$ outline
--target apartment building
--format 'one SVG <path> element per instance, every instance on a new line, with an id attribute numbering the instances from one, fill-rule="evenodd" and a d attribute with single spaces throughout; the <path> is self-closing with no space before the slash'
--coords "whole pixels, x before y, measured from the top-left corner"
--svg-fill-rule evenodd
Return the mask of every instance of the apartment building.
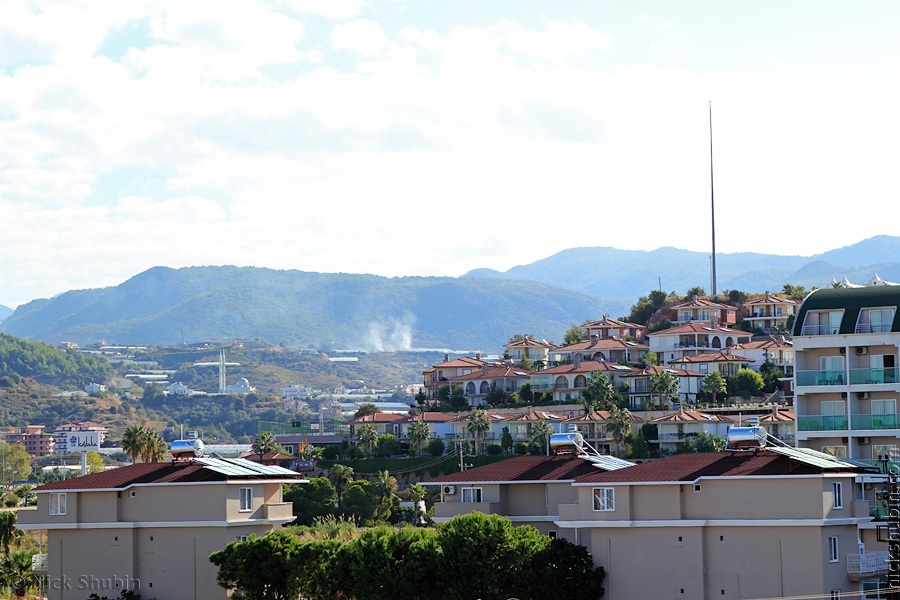
<path id="1" fill-rule="evenodd" d="M 586 546 L 597 565 L 606 568 L 605 597 L 611 600 L 642 598 L 721 599 L 796 597 L 823 598 L 857 597 L 865 585 L 874 586 L 878 576 L 886 573 L 887 557 L 859 544 L 860 526 L 870 522 L 868 501 L 854 499 L 858 485 L 853 481 L 863 467 L 843 460 L 794 448 L 768 448 L 755 451 L 681 454 L 632 466 L 624 461 L 606 466 L 576 456 L 520 457 L 428 481 L 425 485 L 441 485 L 442 498 L 434 507 L 436 522 L 473 511 L 508 516 L 515 525 L 532 525 L 542 533 Z"/>
<path id="2" fill-rule="evenodd" d="M 791 315 L 797 315 L 799 303 L 793 299 L 780 296 L 766 291 L 763 297 L 746 301 L 743 306 L 746 311 L 744 320 L 750 322 L 753 327 L 761 329 L 764 333 L 770 333 L 774 331 L 787 331 L 788 319 Z"/>
<path id="3" fill-rule="evenodd" d="M 294 520 L 291 503 L 282 502 L 282 483 L 305 483 L 300 474 L 279 467 L 260 465 L 242 459 L 204 459 L 163 463 L 142 463 L 37 487 L 37 510 L 19 512 L 17 527 L 24 530 L 47 530 L 46 554 L 38 556 L 36 574 L 46 576 L 48 600 L 83 600 L 92 592 L 115 594 L 126 589 L 157 600 L 224 599 L 231 595 L 216 583 L 217 568 L 209 561 L 209 554 L 251 534 L 261 535 Z"/>
<path id="4" fill-rule="evenodd" d="M 54 434 L 44 433 L 44 425 L 27 425 L 23 427 L 18 427 L 11 431 L 0 434 L 0 442 L 11 444 L 22 444 L 30 456 L 35 457 L 47 456 L 53 454 L 54 446 Z"/>
<path id="5" fill-rule="evenodd" d="M 895 456 L 900 436 L 897 407 L 900 385 L 897 357 L 900 350 L 900 324 L 897 320 L 897 308 L 900 303 L 900 287 L 883 285 L 878 287 L 830 288 L 815 290 L 801 304 L 793 329 L 795 411 L 797 418 L 797 445 L 825 451 L 839 456 L 876 462 L 880 456 Z"/>

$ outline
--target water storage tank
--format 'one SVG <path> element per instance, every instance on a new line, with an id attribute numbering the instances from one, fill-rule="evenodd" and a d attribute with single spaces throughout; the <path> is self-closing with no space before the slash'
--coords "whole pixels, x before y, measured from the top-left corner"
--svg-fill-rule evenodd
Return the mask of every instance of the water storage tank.
<path id="1" fill-rule="evenodd" d="M 552 454 L 568 454 L 579 453 L 582 451 L 584 444 L 583 436 L 577 432 L 571 432 L 567 433 L 558 433 L 551 435 L 549 443 Z"/>
<path id="2" fill-rule="evenodd" d="M 170 448 L 170 452 L 175 459 L 183 459 L 199 457 L 203 456 L 204 449 L 204 445 L 202 441 L 198 439 L 191 439 L 189 440 L 177 440 L 173 442 Z"/>
<path id="3" fill-rule="evenodd" d="M 733 427 L 728 431 L 727 441 L 728 447 L 732 449 L 754 449 L 764 447 L 765 443 L 766 431 L 764 427 L 760 426 L 752 427 Z"/>

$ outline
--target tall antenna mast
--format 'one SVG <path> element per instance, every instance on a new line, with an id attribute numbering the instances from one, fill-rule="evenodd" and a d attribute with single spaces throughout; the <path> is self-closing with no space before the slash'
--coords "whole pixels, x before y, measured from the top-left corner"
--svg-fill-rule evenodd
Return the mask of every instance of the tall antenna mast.
<path id="1" fill-rule="evenodd" d="M 715 237 L 714 193 L 713 170 L 713 150 L 712 123 L 711 100 L 709 102 L 709 116 L 710 138 L 710 170 L 711 192 L 712 242 L 711 267 L 711 278 L 712 296 L 717 295 L 716 268 Z"/>

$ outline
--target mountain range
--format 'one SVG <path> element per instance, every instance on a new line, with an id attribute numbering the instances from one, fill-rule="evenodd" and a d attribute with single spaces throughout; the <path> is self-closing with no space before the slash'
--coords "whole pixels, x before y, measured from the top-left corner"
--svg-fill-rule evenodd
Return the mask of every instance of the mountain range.
<path id="1" fill-rule="evenodd" d="M 101 340 L 119 344 L 164 344 L 231 339 L 256 339 L 289 346 L 377 351 L 427 347 L 498 352 L 512 335 L 520 332 L 559 342 L 568 326 L 605 315 L 623 317 L 638 298 L 657 288 L 682 294 L 696 285 L 709 289 L 710 263 L 708 254 L 667 247 L 647 252 L 599 247 L 569 249 L 544 259 L 503 272 L 479 268 L 460 277 L 387 277 L 226 266 L 149 269 L 114 287 L 68 291 L 54 297 L 28 302 L 0 322 L 0 331 L 23 338 L 54 343 L 70 341 L 85 345 Z M 820 288 L 846 276 L 854 283 L 869 280 L 875 273 L 890 281 L 900 281 L 900 237 L 880 236 L 810 257 L 755 253 L 718 254 L 717 259 L 717 291 L 735 289 L 750 293 L 781 290 L 785 283 Z"/>

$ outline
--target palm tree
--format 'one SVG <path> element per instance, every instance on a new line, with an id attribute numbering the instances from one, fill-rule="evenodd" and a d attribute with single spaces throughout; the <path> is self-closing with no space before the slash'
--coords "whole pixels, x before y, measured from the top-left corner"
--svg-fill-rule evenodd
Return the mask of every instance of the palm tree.
<path id="1" fill-rule="evenodd" d="M 357 430 L 357 440 L 366 448 L 367 454 L 371 454 L 374 447 L 377 441 L 378 435 L 374 426 L 370 424 L 363 424 Z"/>
<path id="2" fill-rule="evenodd" d="M 420 507 L 419 503 L 426 498 L 427 492 L 425 488 L 417 483 L 415 483 L 408 488 L 408 498 L 413 504 L 413 522 L 416 526 L 420 524 Z"/>
<path id="3" fill-rule="evenodd" d="M 420 421 L 416 421 L 409 426 L 408 431 L 408 438 L 415 445 L 417 455 L 421 454 L 423 442 L 430 437 L 430 429 L 427 423 Z"/>
<path id="4" fill-rule="evenodd" d="M 539 420 L 531 424 L 530 434 L 532 444 L 540 449 L 543 454 L 546 451 L 547 443 L 550 437 L 553 433 L 553 428 L 545 421 Z"/>
<path id="5" fill-rule="evenodd" d="M 651 392 L 658 394 L 660 400 L 660 404 L 667 404 L 671 396 L 676 396 L 680 385 L 678 377 L 667 371 L 661 371 L 651 376 L 650 381 L 650 388 Z M 661 399 L 665 396 L 665 402 Z"/>
<path id="6" fill-rule="evenodd" d="M 712 371 L 702 379 L 702 385 L 712 393 L 712 402 L 717 404 L 717 395 L 720 393 L 724 394 L 727 390 L 727 383 L 720 373 L 717 371 Z"/>
<path id="7" fill-rule="evenodd" d="M 121 443 L 121 446 L 124 452 L 130 457 L 133 462 L 137 461 L 138 457 L 142 454 L 143 434 L 144 429 L 136 425 L 125 430 Z"/>
<path id="8" fill-rule="evenodd" d="M 592 405 L 599 409 L 604 409 L 609 405 L 616 394 L 615 389 L 604 372 L 598 371 L 594 371 L 591 375 L 582 394 L 583 398 L 587 401 L 588 406 Z"/>
<path id="9" fill-rule="evenodd" d="M 24 597 L 28 588 L 36 585 L 36 578 L 32 570 L 32 552 L 25 550 L 21 550 L 6 556 L 0 564 L 0 577 L 4 584 L 11 587 L 16 597 Z"/>
<path id="10" fill-rule="evenodd" d="M 10 557 L 10 544 L 17 544 L 23 534 L 15 527 L 17 520 L 17 512 L 11 510 L 0 513 L 0 546 L 3 550 L 5 556 Z"/>
<path id="11" fill-rule="evenodd" d="M 352 468 L 346 465 L 336 464 L 329 471 L 328 478 L 334 487 L 337 499 L 338 507 L 340 510 L 342 496 L 343 492 L 352 484 L 354 480 L 353 476 L 354 472 Z"/>
<path id="12" fill-rule="evenodd" d="M 474 410 L 467 423 L 467 431 L 473 435 L 475 449 L 475 454 L 478 454 L 478 443 L 481 435 L 491 430 L 491 424 L 483 410 L 477 409 Z"/>
<path id="13" fill-rule="evenodd" d="M 149 463 L 150 462 L 163 462 L 168 451 L 168 445 L 161 436 L 153 432 L 152 432 L 147 441 Z"/>
<path id="14" fill-rule="evenodd" d="M 610 408 L 610 415 L 606 422 L 606 431 L 611 435 L 613 440 L 617 447 L 616 455 L 620 455 L 621 446 L 625 439 L 625 436 L 631 431 L 632 419 L 632 415 L 628 409 L 621 409 L 617 407 Z"/>
<path id="15" fill-rule="evenodd" d="M 256 436 L 252 449 L 255 454 L 261 455 L 274 453 L 277 449 L 277 442 L 274 434 L 270 432 L 265 432 Z"/>

